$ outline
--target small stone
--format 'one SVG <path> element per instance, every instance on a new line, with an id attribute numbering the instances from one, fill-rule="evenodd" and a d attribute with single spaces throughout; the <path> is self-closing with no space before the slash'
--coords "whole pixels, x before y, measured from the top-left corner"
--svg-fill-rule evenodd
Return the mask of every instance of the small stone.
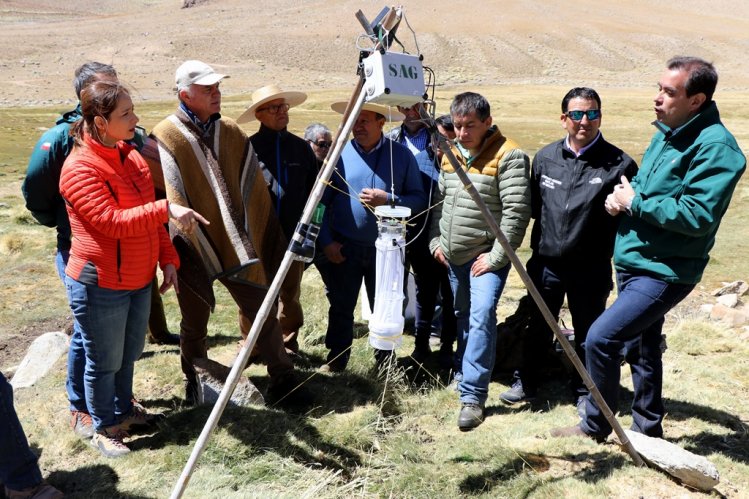
<path id="1" fill-rule="evenodd" d="M 657 468 L 669 474 L 687 486 L 703 491 L 710 491 L 720 482 L 720 475 L 714 464 L 704 457 L 692 453 L 666 440 L 651 437 L 628 430 L 624 430 L 632 445 L 645 461 Z"/>
<path id="2" fill-rule="evenodd" d="M 223 389 L 227 378 L 230 372 L 230 368 L 210 359 L 195 359 L 194 366 L 199 378 L 198 389 L 198 404 L 212 405 L 218 400 L 219 395 Z M 242 376 L 239 380 L 231 397 L 228 403 L 239 407 L 264 406 L 266 402 L 259 390 L 246 378 Z"/>
<path id="3" fill-rule="evenodd" d="M 737 291 L 738 296 L 743 296 L 747 295 L 748 292 L 749 294 L 749 283 L 743 282 L 742 282 Z"/>
<path id="4" fill-rule="evenodd" d="M 730 308 L 735 308 L 738 304 L 738 295 L 735 293 L 729 293 L 718 296 L 717 301 L 718 303 Z"/>
<path id="5" fill-rule="evenodd" d="M 51 332 L 43 334 L 35 339 L 31 344 L 26 355 L 19 366 L 10 382 L 15 389 L 29 387 L 34 384 L 45 375 L 46 375 L 55 363 L 68 349 L 68 337 L 62 332 Z"/>

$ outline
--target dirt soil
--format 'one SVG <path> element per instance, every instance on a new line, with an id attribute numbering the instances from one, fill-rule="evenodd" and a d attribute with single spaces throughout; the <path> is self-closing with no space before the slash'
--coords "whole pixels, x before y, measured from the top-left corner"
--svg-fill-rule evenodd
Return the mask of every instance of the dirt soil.
<path id="1" fill-rule="evenodd" d="M 173 99 L 173 73 L 185 59 L 197 58 L 232 76 L 223 86 L 226 95 L 246 94 L 270 82 L 307 91 L 337 88 L 352 89 L 357 61 L 357 40 L 363 48 L 371 45 L 358 36 L 364 31 L 354 15 L 359 8 L 371 21 L 386 3 L 356 0 L 247 2 L 240 0 L 192 0 L 192 8 L 182 8 L 184 0 L 0 0 L 0 44 L 5 48 L 0 55 L 0 106 L 41 106 L 74 103 L 70 82 L 75 67 L 90 59 L 114 64 L 123 79 L 133 85 L 144 99 Z M 675 54 L 696 54 L 715 62 L 721 74 L 721 90 L 749 87 L 749 39 L 745 36 L 749 18 L 749 2 L 730 0 L 684 0 L 669 6 L 653 0 L 579 0 L 572 4 L 555 0 L 488 1 L 460 4 L 447 0 L 413 1 L 404 2 L 407 23 L 401 22 L 397 35 L 410 53 L 422 52 L 425 63 L 435 71 L 437 84 L 467 86 L 517 84 L 653 87 L 665 60 Z"/>

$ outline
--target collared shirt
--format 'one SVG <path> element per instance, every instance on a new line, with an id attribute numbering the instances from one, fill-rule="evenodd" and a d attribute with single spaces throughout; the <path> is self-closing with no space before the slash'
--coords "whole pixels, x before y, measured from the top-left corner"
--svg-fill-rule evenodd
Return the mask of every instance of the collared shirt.
<path id="1" fill-rule="evenodd" d="M 207 134 L 209 129 L 214 122 L 218 121 L 221 117 L 220 113 L 216 113 L 210 116 L 207 122 L 203 123 L 184 103 L 185 102 L 180 102 L 180 107 L 195 125 L 202 131 L 203 135 Z"/>
<path id="2" fill-rule="evenodd" d="M 569 135 L 565 138 L 565 147 L 570 151 L 577 157 L 579 157 L 594 145 L 598 141 L 601 136 L 601 132 L 599 131 L 594 139 L 588 144 L 582 148 L 576 153 L 570 146 Z"/>
<path id="3" fill-rule="evenodd" d="M 403 133 L 401 136 L 401 142 L 408 147 L 414 155 L 426 149 L 429 142 L 429 134 L 427 128 L 425 127 L 420 128 L 415 134 L 411 135 L 405 126 L 403 128 Z"/>
<path id="4" fill-rule="evenodd" d="M 382 134 L 377 144 L 369 151 L 365 151 L 359 143 L 354 139 L 351 141 L 356 150 L 361 154 L 368 155 L 366 154 L 371 154 L 378 150 L 383 144 L 385 140 L 384 134 L 383 136 Z"/>

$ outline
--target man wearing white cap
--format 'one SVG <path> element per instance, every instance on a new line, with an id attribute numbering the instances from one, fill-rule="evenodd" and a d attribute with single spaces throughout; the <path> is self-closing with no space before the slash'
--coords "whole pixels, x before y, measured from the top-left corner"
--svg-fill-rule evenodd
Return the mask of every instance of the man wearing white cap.
<path id="1" fill-rule="evenodd" d="M 377 222 L 373 212 L 374 208 L 388 203 L 409 207 L 414 215 L 426 208 L 426 196 L 423 189 L 418 166 L 412 153 L 405 147 L 384 137 L 383 128 L 386 120 L 399 121 L 403 119 L 403 114 L 380 105 L 365 103 L 353 127 L 354 138 L 345 146 L 323 198 L 326 211 L 318 240 L 328 261 L 321 263 L 330 304 L 326 344 L 330 351 L 323 371 L 343 371 L 347 364 L 353 339 L 354 311 L 360 286 L 364 279 L 371 308 L 374 309 L 375 283 L 375 243 L 378 233 Z M 344 112 L 346 102 L 337 102 L 331 106 L 336 112 Z M 386 357 L 379 355 L 378 362 Z"/>
<path id="2" fill-rule="evenodd" d="M 154 128 L 153 135 L 157 140 L 168 200 L 201 211 L 212 223 L 190 232 L 176 225 L 170 227 L 182 264 L 178 276 L 180 281 L 181 339 L 182 368 L 187 378 L 186 391 L 188 403 L 195 401 L 197 384 L 193 363 L 195 359 L 207 357 L 207 323 L 216 302 L 211 283 L 217 279 L 228 289 L 244 316 L 254 319 L 285 250 L 285 240 L 282 234 L 250 140 L 234 122 L 220 116 L 221 102 L 220 82 L 226 75 L 217 73 L 205 63 L 193 60 L 184 63 L 176 70 L 176 84 L 180 104 L 177 110 Z M 308 396 L 306 391 L 294 390 L 291 396 L 283 397 L 295 387 L 293 363 L 283 347 L 281 332 L 274 306 L 259 335 L 256 346 L 270 374 L 269 399 L 299 404 Z"/>
<path id="3" fill-rule="evenodd" d="M 307 97 L 303 92 L 284 91 L 274 84 L 263 87 L 252 93 L 252 105 L 238 118 L 237 123 L 246 123 L 257 119 L 260 123 L 260 128 L 250 139 L 258 157 L 265 180 L 283 232 L 287 239 L 291 240 L 315 181 L 317 173 L 317 162 L 314 154 L 305 140 L 287 131 L 289 109 L 304 102 Z M 300 301 L 301 282 L 305 263 L 294 260 L 279 293 L 279 303 L 278 318 L 281 325 L 285 348 L 290 355 L 294 355 L 299 351 L 298 332 L 305 321 Z M 242 333 L 246 336 L 251 324 L 245 317 L 240 315 Z"/>

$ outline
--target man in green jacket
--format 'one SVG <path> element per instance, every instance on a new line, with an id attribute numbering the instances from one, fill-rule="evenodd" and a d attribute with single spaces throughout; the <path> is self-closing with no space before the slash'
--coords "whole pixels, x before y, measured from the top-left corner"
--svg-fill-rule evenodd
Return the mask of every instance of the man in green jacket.
<path id="1" fill-rule="evenodd" d="M 479 209 L 462 184 L 448 158 L 444 155 L 439 181 L 439 192 L 445 203 L 437 203 L 431 230 L 430 250 L 436 259 L 448 267 L 457 324 L 458 349 L 456 365 L 461 366 L 461 372 L 456 373 L 462 406 L 458 420 L 458 427 L 465 432 L 481 424 L 496 353 L 496 308 L 510 269 L 509 259 L 489 229 Z M 479 94 L 468 92 L 455 96 L 450 109 L 456 137 L 452 150 L 513 248 L 517 248 L 522 241 L 531 215 L 529 176 L 530 163 L 527 155 L 511 140 L 503 136 L 492 120 L 489 103 Z"/>
<path id="2" fill-rule="evenodd" d="M 721 122 L 716 105 L 712 98 L 719 77 L 712 64 L 696 57 L 673 57 L 667 64 L 658 84 L 659 89 L 654 100 L 657 131 L 644 155 L 639 172 L 629 184 L 624 176 L 604 204 L 611 216 L 622 216 L 615 245 L 614 257 L 619 293 L 615 302 L 591 325 L 586 342 L 587 369 L 610 409 L 616 414 L 620 375 L 620 361 L 625 350 L 631 367 L 634 390 L 632 409 L 632 430 L 653 437 L 663 437 L 663 427 L 661 334 L 665 314 L 687 296 L 701 279 L 722 218 L 726 211 L 735 188 L 746 167 L 746 160 L 734 138 Z M 585 415 L 577 426 L 552 430 L 552 436 L 586 436 L 602 442 L 613 430 L 590 394 L 586 401 Z"/>

